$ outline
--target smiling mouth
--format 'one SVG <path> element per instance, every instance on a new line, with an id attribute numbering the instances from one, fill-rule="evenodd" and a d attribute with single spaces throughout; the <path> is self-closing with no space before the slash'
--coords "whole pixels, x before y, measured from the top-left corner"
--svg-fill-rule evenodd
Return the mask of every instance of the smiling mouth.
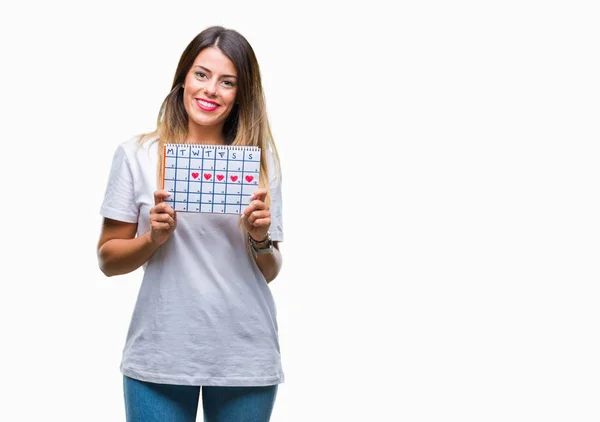
<path id="1" fill-rule="evenodd" d="M 219 107 L 219 105 L 214 103 L 208 102 L 200 99 L 196 99 L 196 102 L 199 107 L 204 110 L 208 111 L 212 111 Z"/>

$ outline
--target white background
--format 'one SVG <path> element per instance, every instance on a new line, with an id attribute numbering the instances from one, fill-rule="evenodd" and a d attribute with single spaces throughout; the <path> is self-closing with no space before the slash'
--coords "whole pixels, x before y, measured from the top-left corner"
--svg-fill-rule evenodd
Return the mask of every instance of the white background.
<path id="1" fill-rule="evenodd" d="M 115 146 L 135 134 L 153 129 L 160 104 L 169 90 L 180 53 L 196 34 L 214 23 L 237 29 L 252 43 L 260 63 L 271 123 L 282 161 L 284 182 L 284 269 L 271 285 L 278 308 L 281 348 L 286 380 L 280 387 L 272 421 L 311 421 L 599 421 L 600 413 L 599 269 L 599 146 L 600 78 L 598 12 L 589 1 L 426 1 L 399 3 L 394 11 L 382 1 L 277 3 L 245 2 L 21 2 L 2 6 L 0 27 L 2 43 L 1 92 L 3 208 L 1 322 L 2 420 L 124 421 L 122 378 L 118 367 L 142 272 L 107 279 L 98 269 L 95 249 L 100 229 L 99 211 Z"/>

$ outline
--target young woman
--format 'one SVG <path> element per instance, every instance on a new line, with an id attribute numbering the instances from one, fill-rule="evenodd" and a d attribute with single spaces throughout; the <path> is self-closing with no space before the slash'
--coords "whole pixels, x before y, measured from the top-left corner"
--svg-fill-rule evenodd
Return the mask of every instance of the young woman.
<path id="1" fill-rule="evenodd" d="M 99 267 L 108 276 L 124 274 L 143 266 L 144 275 L 129 328 L 120 369 L 124 378 L 124 397 L 128 421 L 195 421 L 201 391 L 205 421 L 269 421 L 278 385 L 284 381 L 280 358 L 275 305 L 268 284 L 278 275 L 282 260 L 277 243 L 283 241 L 279 161 L 268 123 L 259 67 L 252 47 L 237 31 L 211 26 L 197 35 L 185 49 L 180 59 L 171 89 L 160 109 L 156 131 L 123 142 L 116 150 L 101 211 L 104 218 L 98 248 Z M 164 143 L 174 143 L 252 146 L 261 148 L 260 183 L 243 215 L 176 212 L 165 201 L 170 193 L 162 189 Z"/>

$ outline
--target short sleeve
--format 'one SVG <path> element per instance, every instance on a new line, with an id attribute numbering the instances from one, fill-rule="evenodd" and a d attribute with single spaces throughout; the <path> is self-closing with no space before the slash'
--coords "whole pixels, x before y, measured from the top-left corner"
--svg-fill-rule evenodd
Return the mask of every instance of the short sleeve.
<path id="1" fill-rule="evenodd" d="M 134 180 L 131 167 L 123 145 L 120 145 L 115 152 L 113 159 L 108 181 L 104 199 L 99 213 L 104 217 L 120 221 L 132 223 L 138 223 L 139 210 L 135 200 Z"/>
<path id="2" fill-rule="evenodd" d="M 267 164 L 269 179 L 269 186 L 271 198 L 270 210 L 271 212 L 271 225 L 270 230 L 272 241 L 283 241 L 283 229 L 282 206 L 282 192 L 281 185 L 282 177 L 280 167 L 275 161 L 273 153 L 269 149 L 267 156 Z"/>

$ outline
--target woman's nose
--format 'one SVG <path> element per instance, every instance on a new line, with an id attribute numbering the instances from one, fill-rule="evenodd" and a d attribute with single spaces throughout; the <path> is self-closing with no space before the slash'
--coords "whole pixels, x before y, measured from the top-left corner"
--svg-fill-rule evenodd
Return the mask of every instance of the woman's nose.
<path id="1" fill-rule="evenodd" d="M 206 84 L 204 88 L 206 95 L 212 96 L 216 96 L 217 94 L 217 89 L 215 85 L 210 84 Z"/>

